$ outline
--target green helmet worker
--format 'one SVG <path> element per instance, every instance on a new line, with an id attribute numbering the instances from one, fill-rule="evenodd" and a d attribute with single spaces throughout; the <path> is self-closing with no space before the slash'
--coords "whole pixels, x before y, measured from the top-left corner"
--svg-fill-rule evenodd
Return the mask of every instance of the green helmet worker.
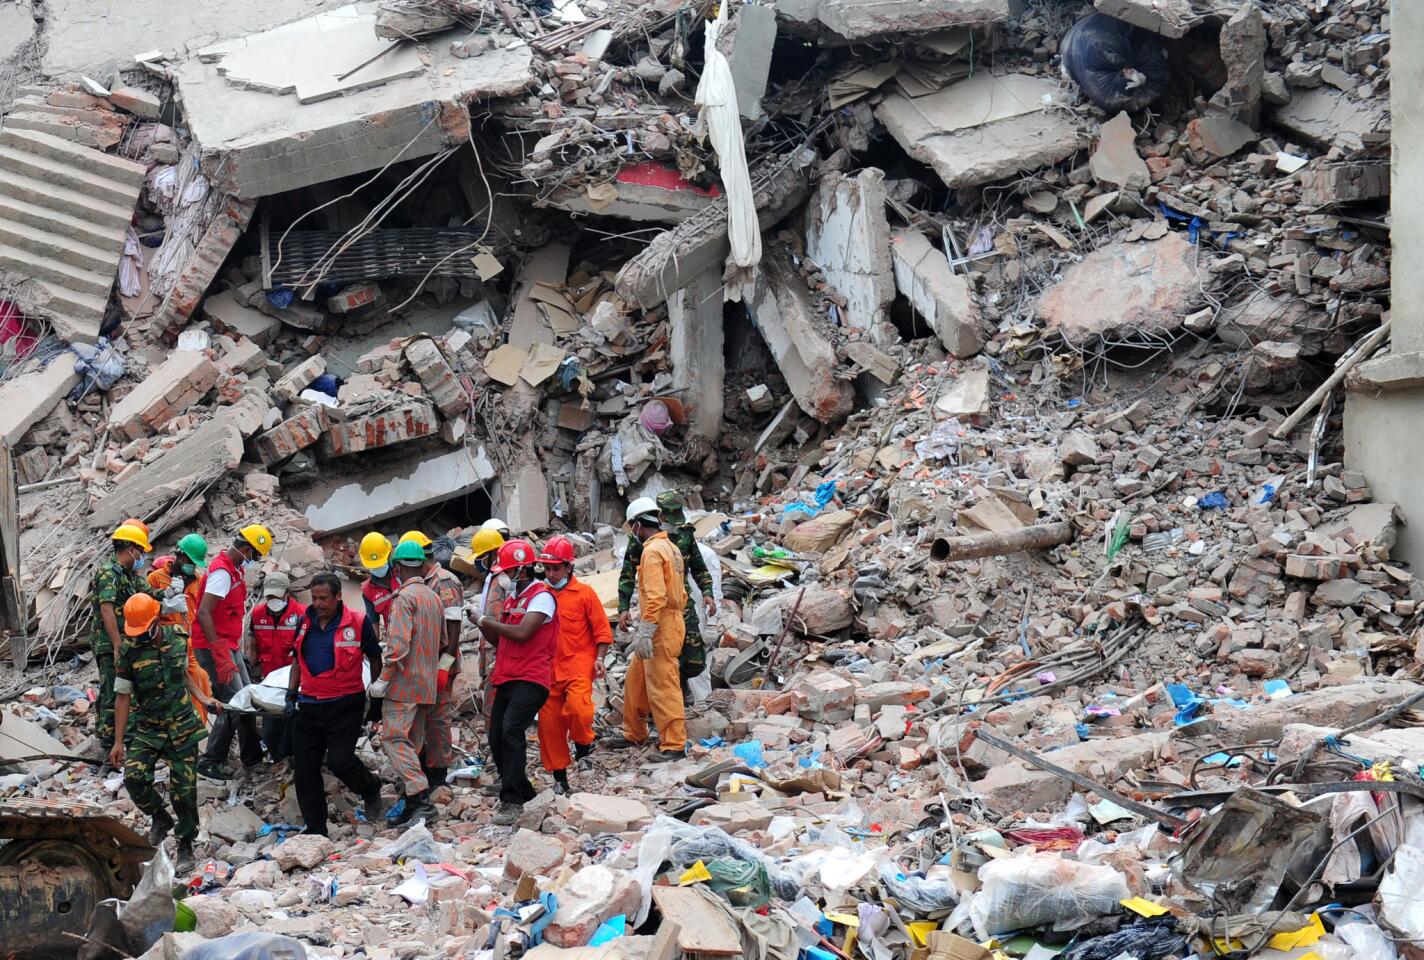
<path id="1" fill-rule="evenodd" d="M 208 544 L 204 537 L 196 533 L 188 533 L 177 542 L 177 550 L 185 556 L 195 570 L 205 566 L 208 548 Z M 191 572 L 185 569 L 185 573 Z"/>

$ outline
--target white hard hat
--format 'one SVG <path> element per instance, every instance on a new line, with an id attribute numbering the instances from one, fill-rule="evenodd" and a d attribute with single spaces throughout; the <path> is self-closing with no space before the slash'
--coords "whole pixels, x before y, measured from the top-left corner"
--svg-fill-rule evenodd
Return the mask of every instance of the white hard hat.
<path id="1" fill-rule="evenodd" d="M 660 510 L 654 499 L 649 497 L 642 497 L 636 499 L 629 504 L 626 513 L 626 519 L 630 524 L 636 519 L 650 515 L 654 518 L 654 522 L 660 522 Z"/>
<path id="2" fill-rule="evenodd" d="M 483 523 L 480 529 L 489 530 L 493 530 L 506 536 L 511 530 L 503 520 L 496 518 L 491 518 Z"/>

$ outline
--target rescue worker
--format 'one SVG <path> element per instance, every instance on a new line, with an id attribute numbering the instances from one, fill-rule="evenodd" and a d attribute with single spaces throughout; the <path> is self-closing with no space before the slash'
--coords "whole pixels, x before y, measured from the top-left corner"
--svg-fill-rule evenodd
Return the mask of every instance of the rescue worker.
<path id="1" fill-rule="evenodd" d="M 438 660 L 445 636 L 444 609 L 436 593 L 424 582 L 425 551 L 417 542 L 409 541 L 397 545 L 392 554 L 392 575 L 396 590 L 387 617 L 385 654 L 380 676 L 369 688 L 372 697 L 382 699 L 383 746 L 402 787 L 406 806 L 395 823 L 404 823 L 413 820 L 433 820 L 436 810 L 429 800 L 430 786 L 418 759 L 437 697 Z"/>
<path id="2" fill-rule="evenodd" d="M 496 578 L 491 571 L 497 559 L 498 552 L 505 542 L 505 537 L 496 530 L 481 527 L 472 535 L 470 546 L 474 566 L 481 576 L 479 600 L 466 606 L 466 613 L 470 620 L 477 624 L 480 617 L 488 614 L 497 618 L 502 610 L 504 597 L 495 587 Z M 477 664 L 481 687 L 480 708 L 486 731 L 490 730 L 490 718 L 492 713 L 494 693 L 490 680 L 492 676 L 493 646 L 480 636 Z M 492 590 L 496 596 L 491 597 Z"/>
<path id="3" fill-rule="evenodd" d="M 258 678 L 264 679 L 269 675 L 293 663 L 295 656 L 295 640 L 306 612 L 306 606 L 289 597 L 290 581 L 286 574 L 274 571 L 266 575 L 263 582 L 262 601 L 252 609 L 244 652 L 247 662 L 255 666 Z M 262 719 L 260 734 L 269 756 L 274 762 L 286 759 L 292 755 L 292 727 L 285 717 L 267 716 Z"/>
<path id="4" fill-rule="evenodd" d="M 645 497 L 631 503 L 627 514 L 633 536 L 639 540 L 642 548 L 637 573 L 637 588 L 640 599 L 640 618 L 629 646 L 630 658 L 625 681 L 623 737 L 607 744 L 616 748 L 645 744 L 648 738 L 647 716 L 651 713 L 659 733 L 659 749 L 651 759 L 659 763 L 685 758 L 686 739 L 684 705 L 678 677 L 678 659 L 685 635 L 686 571 L 682 555 L 663 529 L 656 503 Z"/>
<path id="5" fill-rule="evenodd" d="M 208 546 L 205 538 L 196 533 L 190 533 L 181 538 L 177 543 L 178 559 L 177 571 L 185 583 L 184 593 L 189 605 L 187 628 L 191 636 L 200 601 L 199 584 L 205 569 Z"/>
<path id="6" fill-rule="evenodd" d="M 613 640 L 609 620 L 595 589 L 573 576 L 574 544 L 567 537 L 555 536 L 546 543 L 538 558 L 544 566 L 547 581 L 556 598 L 559 625 L 549 698 L 539 713 L 539 742 L 542 765 L 554 776 L 557 794 L 569 793 L 568 768 L 575 759 L 583 772 L 592 768 L 591 756 L 595 742 L 593 682 L 605 674 L 604 658 Z M 568 743 L 572 738 L 575 756 L 570 756 Z"/>
<path id="7" fill-rule="evenodd" d="M 372 679 L 381 677 L 381 651 L 373 620 L 364 613 L 344 606 L 340 579 L 334 573 L 318 572 L 310 585 L 311 605 L 302 611 L 291 647 L 297 666 L 290 671 L 284 717 L 290 725 L 295 787 L 306 833 L 327 835 L 328 807 L 322 771 L 323 762 L 346 787 L 363 799 L 365 820 L 376 823 L 382 811 L 379 781 L 356 756 L 356 747 L 364 722 L 366 706 L 363 660 L 369 663 Z"/>
<path id="8" fill-rule="evenodd" d="M 510 539 L 511 532 L 509 526 L 502 519 L 496 518 L 490 518 L 482 523 L 480 529 L 492 531 L 499 534 L 505 540 Z"/>
<path id="9" fill-rule="evenodd" d="M 392 545 L 386 537 L 377 532 L 370 532 L 363 537 L 358 548 L 361 565 L 369 572 L 369 577 L 362 585 L 361 590 L 365 603 L 365 615 L 374 622 L 378 630 L 384 625 L 394 591 L 390 576 L 390 565 Z"/>
<path id="10" fill-rule="evenodd" d="M 668 537 L 680 552 L 689 576 L 699 588 L 707 617 L 711 619 L 718 612 L 713 594 L 713 580 L 699 548 L 694 528 L 686 519 L 682 497 L 677 491 L 668 490 L 658 494 L 653 508 L 661 514 Z M 689 602 L 684 609 L 685 641 L 679 659 L 679 679 L 684 698 L 689 694 L 688 681 L 704 672 L 706 665 L 706 653 L 695 606 Z M 631 605 L 642 547 L 635 537 L 629 537 L 619 581 L 619 629 L 625 631 L 631 629 L 632 621 Z M 641 498 L 638 502 L 641 510 L 649 504 L 648 498 Z"/>
<path id="11" fill-rule="evenodd" d="M 524 804 L 538 795 L 527 774 L 527 730 L 548 698 L 552 681 L 559 622 L 556 597 L 546 582 L 537 577 L 537 554 L 527 540 L 512 539 L 502 545 L 493 572 L 507 596 L 500 617 L 482 616 L 478 623 L 485 636 L 496 645 L 495 664 L 491 679 L 495 692 L 489 730 L 489 745 L 500 779 L 500 806 L 494 822 L 506 827 L 518 821 Z"/>
<path id="12" fill-rule="evenodd" d="M 205 696 L 189 681 L 187 641 L 175 627 L 158 625 L 160 605 L 154 597 L 137 592 L 124 605 L 124 635 L 115 660 L 115 741 L 108 758 L 115 767 L 123 766 L 125 786 L 134 804 L 152 820 L 148 841 L 156 847 L 172 829 L 177 837 L 176 866 L 181 873 L 192 869 L 194 862 L 192 842 L 199 825 L 196 764 L 199 744 L 205 732 L 195 710 L 195 701 L 220 714 L 221 704 Z M 161 760 L 169 767 L 168 792 L 174 815 L 170 817 L 155 786 L 156 767 Z"/>
<path id="13" fill-rule="evenodd" d="M 126 602 L 135 594 L 148 592 L 147 584 L 141 572 L 151 548 L 146 530 L 134 524 L 124 523 L 116 528 L 111 536 L 113 554 L 98 564 L 92 583 L 93 622 L 89 643 L 99 672 L 99 688 L 96 733 L 102 755 L 107 756 L 115 744 L 115 657 L 122 642 L 123 612 Z"/>
<path id="14" fill-rule="evenodd" d="M 437 595 L 442 605 L 444 633 L 437 669 L 437 698 L 427 726 L 424 746 L 421 752 L 421 765 L 431 788 L 445 784 L 453 754 L 453 684 L 460 670 L 460 639 L 463 620 L 464 588 L 457 575 L 443 567 L 428 553 L 434 543 L 420 531 L 409 531 L 400 538 L 402 543 L 409 541 L 418 543 L 427 554 L 421 576 Z"/>
<path id="15" fill-rule="evenodd" d="M 246 663 L 241 651 L 247 592 L 244 570 L 272 549 L 272 533 L 259 523 L 242 527 L 229 546 L 214 557 L 202 579 L 199 605 L 192 639 L 198 661 L 209 675 L 216 698 L 224 703 L 250 682 Z M 237 716 L 224 712 L 218 716 L 209 734 L 207 746 L 198 766 L 198 774 L 211 779 L 228 780 L 233 776 L 225 764 L 234 734 L 238 736 L 240 759 L 245 768 L 252 768 L 263 760 L 264 752 L 253 718 L 247 715 Z"/>

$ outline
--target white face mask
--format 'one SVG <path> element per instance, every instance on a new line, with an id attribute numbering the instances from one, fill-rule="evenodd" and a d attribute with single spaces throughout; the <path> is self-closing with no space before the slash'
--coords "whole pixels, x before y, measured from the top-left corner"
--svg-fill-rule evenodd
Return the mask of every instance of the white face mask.
<path id="1" fill-rule="evenodd" d="M 269 610 L 276 612 L 280 611 L 286 606 L 287 602 L 285 598 L 272 598 L 267 600 L 266 604 Z"/>
<path id="2" fill-rule="evenodd" d="M 390 569 L 390 565 L 387 563 L 375 568 L 370 571 L 373 577 L 378 578 L 382 578 L 386 576 Z"/>
<path id="3" fill-rule="evenodd" d="M 563 589 L 569 582 L 570 578 L 566 576 L 559 580 L 550 580 L 549 582 L 551 587 L 557 590 Z"/>

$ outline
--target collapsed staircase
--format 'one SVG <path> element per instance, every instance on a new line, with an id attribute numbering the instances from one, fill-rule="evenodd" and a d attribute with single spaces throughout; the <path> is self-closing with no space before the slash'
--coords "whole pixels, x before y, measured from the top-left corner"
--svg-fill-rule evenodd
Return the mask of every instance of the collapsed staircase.
<path id="1" fill-rule="evenodd" d="M 13 115 L 0 122 L 0 298 L 14 299 L 27 314 L 50 320 L 57 334 L 68 342 L 92 342 L 97 338 L 123 249 L 125 236 L 146 175 L 146 166 L 109 155 L 60 136 L 12 123 Z"/>

